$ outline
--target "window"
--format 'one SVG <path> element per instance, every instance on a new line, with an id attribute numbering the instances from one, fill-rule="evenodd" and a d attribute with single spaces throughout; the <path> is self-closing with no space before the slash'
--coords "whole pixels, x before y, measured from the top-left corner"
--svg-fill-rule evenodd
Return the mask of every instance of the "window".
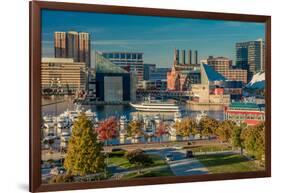
<path id="1" fill-rule="evenodd" d="M 125 59 L 125 54 L 123 52 L 121 55 L 121 59 Z"/>
<path id="2" fill-rule="evenodd" d="M 131 57 L 132 59 L 131 54 L 126 54 L 126 58 L 129 59 L 131 59 Z"/>
<path id="3" fill-rule="evenodd" d="M 132 54 L 132 59 L 136 59 L 136 54 Z"/>
<path id="4" fill-rule="evenodd" d="M 137 59 L 142 59 L 142 54 L 138 54 L 137 57 Z"/>
<path id="5" fill-rule="evenodd" d="M 115 53 L 114 56 L 114 58 L 119 58 L 119 56 L 120 58 L 119 53 Z"/>

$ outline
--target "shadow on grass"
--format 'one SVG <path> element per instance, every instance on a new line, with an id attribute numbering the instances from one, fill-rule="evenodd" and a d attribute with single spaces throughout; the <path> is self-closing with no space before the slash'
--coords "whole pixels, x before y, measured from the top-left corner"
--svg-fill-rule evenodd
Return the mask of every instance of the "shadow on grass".
<path id="1" fill-rule="evenodd" d="M 210 155 L 197 155 L 196 158 L 202 163 L 206 166 L 211 167 L 224 165 L 228 165 L 245 162 L 249 161 L 246 157 L 236 154 L 214 154 Z"/>

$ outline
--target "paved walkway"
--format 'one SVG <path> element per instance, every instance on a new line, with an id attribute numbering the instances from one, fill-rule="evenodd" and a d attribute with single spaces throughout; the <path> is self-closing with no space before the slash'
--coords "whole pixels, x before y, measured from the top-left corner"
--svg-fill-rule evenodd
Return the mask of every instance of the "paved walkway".
<path id="1" fill-rule="evenodd" d="M 185 159 L 174 161 L 169 162 L 169 165 L 171 169 L 175 176 L 181 176 L 196 175 L 200 175 L 209 173 L 207 168 L 196 159 L 194 158 L 190 159 Z"/>

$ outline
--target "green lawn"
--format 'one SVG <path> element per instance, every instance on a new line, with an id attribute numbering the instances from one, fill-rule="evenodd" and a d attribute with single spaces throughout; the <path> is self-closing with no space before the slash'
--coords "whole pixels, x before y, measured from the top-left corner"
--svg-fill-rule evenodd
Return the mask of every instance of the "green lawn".
<path id="1" fill-rule="evenodd" d="M 122 179 L 138 178 L 149 177 L 153 177 L 170 176 L 174 176 L 174 175 L 169 166 L 167 165 L 158 169 L 155 169 L 151 168 L 151 170 L 143 171 L 140 173 L 135 172 L 133 173 L 128 174 L 123 176 Z"/>
<path id="2" fill-rule="evenodd" d="M 195 157 L 202 163 L 202 164 L 206 166 L 211 173 L 228 173 L 241 172 L 256 171 L 261 170 L 264 168 L 260 168 L 255 162 L 256 161 L 249 160 L 245 157 L 237 154 L 225 155 L 219 154 L 216 154 L 212 155 L 200 155 Z"/>
<path id="3" fill-rule="evenodd" d="M 221 151 L 227 151 L 233 149 L 229 146 L 224 144 L 219 144 L 217 145 L 206 145 L 192 146 L 188 147 L 190 146 L 185 146 L 184 149 L 192 150 L 194 152 L 206 152 Z"/>

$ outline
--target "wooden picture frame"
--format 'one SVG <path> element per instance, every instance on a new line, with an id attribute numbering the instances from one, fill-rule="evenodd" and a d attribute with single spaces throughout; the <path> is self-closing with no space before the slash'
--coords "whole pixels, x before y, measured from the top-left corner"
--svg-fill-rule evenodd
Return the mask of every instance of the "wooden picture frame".
<path id="1" fill-rule="evenodd" d="M 160 9 L 132 7 L 116 6 L 70 3 L 35 1 L 29 1 L 30 17 L 30 68 L 30 117 L 30 139 L 29 150 L 30 166 L 29 164 L 30 172 L 29 180 L 30 182 L 29 189 L 31 192 L 46 191 L 56 191 L 81 189 L 100 188 L 131 186 L 159 184 L 176 183 L 205 181 L 254 178 L 271 177 L 271 17 L 262 15 L 252 15 L 225 13 L 205 12 L 180 10 Z M 230 173 L 208 174 L 188 176 L 168 177 L 138 178 L 127 180 L 119 180 L 92 182 L 80 182 L 60 184 L 42 184 L 41 179 L 41 134 L 40 130 L 41 126 L 41 87 L 40 83 L 41 79 L 41 12 L 43 9 L 52 10 L 87 12 L 119 14 L 133 15 L 150 16 L 202 19 L 215 20 L 235 21 L 248 22 L 257 22 L 265 24 L 265 86 L 265 101 L 266 105 L 265 112 L 265 171 Z"/>

